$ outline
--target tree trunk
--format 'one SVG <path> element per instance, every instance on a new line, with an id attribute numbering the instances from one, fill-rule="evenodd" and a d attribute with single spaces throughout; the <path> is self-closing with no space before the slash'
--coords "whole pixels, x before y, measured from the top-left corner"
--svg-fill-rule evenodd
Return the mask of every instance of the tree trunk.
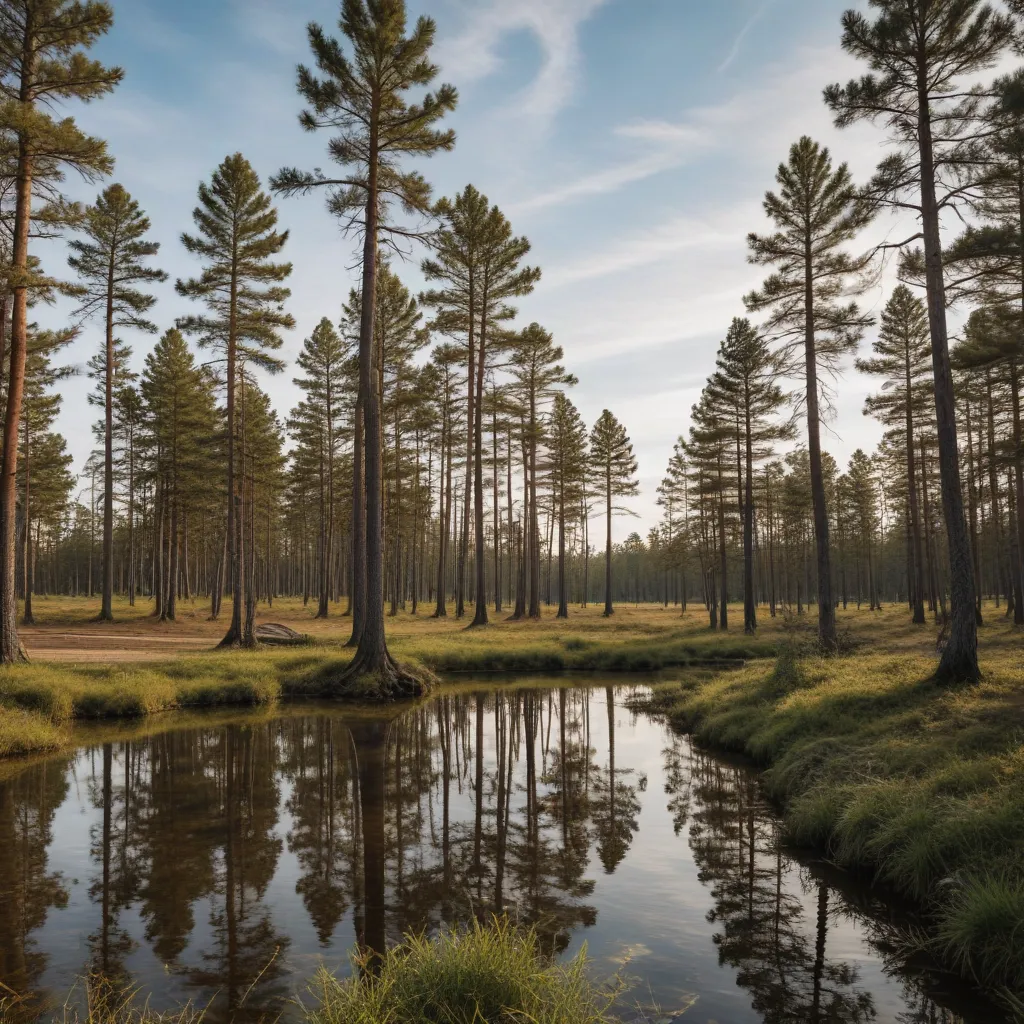
<path id="1" fill-rule="evenodd" d="M 386 643 L 384 609 L 382 490 L 382 437 L 380 401 L 376 386 L 375 306 L 377 271 L 378 194 L 378 156 L 375 135 L 371 141 L 369 159 L 369 182 L 364 215 L 365 219 L 359 350 L 359 394 L 363 404 L 365 463 L 365 596 L 364 619 L 355 657 L 343 676 L 343 682 L 360 680 L 362 690 L 364 677 L 373 677 L 374 695 L 380 699 L 422 692 L 421 681 L 401 671 L 389 654 Z"/>
<path id="2" fill-rule="evenodd" d="M 19 137 L 16 179 L 16 202 L 12 246 L 12 276 L 15 282 L 7 395 L 4 423 L 2 461 L 0 468 L 0 663 L 7 664 L 28 660 L 17 631 L 16 568 L 16 478 L 18 454 L 18 437 L 23 401 L 27 339 L 27 281 L 28 241 L 30 229 L 34 156 L 22 133 Z"/>
<path id="3" fill-rule="evenodd" d="M 23 558 L 24 564 L 24 604 L 23 625 L 34 625 L 32 605 L 32 587 L 33 583 L 31 527 L 31 467 L 30 434 L 28 419 L 26 416 L 24 432 L 24 487 L 23 504 L 24 538 Z"/>
<path id="4" fill-rule="evenodd" d="M 818 629 L 819 642 L 827 650 L 834 649 L 836 642 L 835 611 L 832 588 L 829 529 L 820 438 L 820 418 L 817 376 L 813 273 L 811 249 L 809 238 L 805 255 L 805 365 L 809 463 L 811 482 L 814 527 L 817 555 Z"/>
<path id="5" fill-rule="evenodd" d="M 101 608 L 98 618 L 102 621 L 112 621 L 113 565 L 113 382 L 115 369 L 114 364 L 114 262 L 112 253 L 107 276 L 104 400 L 104 513 L 103 518 Z"/>
<path id="6" fill-rule="evenodd" d="M 718 463 L 718 513 L 720 568 L 721 575 L 720 586 L 720 605 L 719 626 L 720 630 L 728 630 L 728 590 L 725 503 L 725 492 L 722 468 L 721 450 L 719 448 Z"/>
<path id="7" fill-rule="evenodd" d="M 930 326 L 941 487 L 950 562 L 951 596 L 951 618 L 948 636 L 937 671 L 937 679 L 946 682 L 977 682 L 980 676 L 977 653 L 974 583 L 970 544 L 964 512 L 960 477 L 953 381 L 949 359 L 939 213 L 935 192 L 935 177 L 927 73 L 923 61 L 919 67 L 918 128 L 920 157 L 921 213 L 925 260 L 927 301 Z"/>
<path id="8" fill-rule="evenodd" d="M 530 618 L 540 618 L 540 539 L 537 503 L 536 470 L 537 459 L 536 422 L 536 395 L 531 388 L 530 399 L 529 470 L 529 527 L 528 550 L 530 581 L 528 614 Z"/>
<path id="9" fill-rule="evenodd" d="M 230 285 L 229 330 L 227 358 L 226 409 L 228 448 L 227 496 L 228 500 L 228 563 L 230 568 L 232 608 L 229 630 L 221 642 L 221 646 L 231 646 L 243 644 L 245 640 L 243 632 L 243 612 L 245 593 L 243 522 L 243 500 L 236 471 L 238 442 L 236 416 L 238 375 L 237 344 L 237 277 L 233 272 Z M 241 475 L 244 488 L 244 465 Z M 242 414 L 244 434 L 244 407 Z M 243 407 L 244 403 L 244 385 L 243 381 Z"/>
<path id="10" fill-rule="evenodd" d="M 492 488 L 494 529 L 493 542 L 494 553 L 493 560 L 493 576 L 495 613 L 500 614 L 502 610 L 501 536 L 501 511 L 499 503 L 498 446 L 497 425 L 497 395 L 492 412 Z"/>
<path id="11" fill-rule="evenodd" d="M 611 468 L 610 463 L 605 466 L 606 531 L 605 574 L 605 601 L 604 616 L 611 616 L 614 612 L 612 593 L 612 493 Z"/>
<path id="12" fill-rule="evenodd" d="M 476 397 L 475 376 L 476 372 L 475 349 L 476 312 L 475 307 L 475 277 L 471 269 L 468 284 L 468 343 L 466 449 L 465 486 L 463 496 L 463 506 L 462 527 L 459 539 L 459 553 L 457 563 L 455 603 L 456 607 L 456 618 L 461 619 L 465 613 L 465 590 L 469 545 L 469 527 L 472 491 L 474 483 L 474 448 L 476 413 Z"/>
<path id="13" fill-rule="evenodd" d="M 568 618 L 568 600 L 566 580 L 565 506 L 565 469 L 563 452 L 560 470 L 558 527 L 559 531 L 558 577 L 559 601 L 556 617 L 564 619 Z"/>
<path id="14" fill-rule="evenodd" d="M 365 477 L 365 421 L 364 417 L 365 403 L 361 390 L 355 403 L 352 480 L 352 631 L 346 647 L 357 647 L 363 631 L 367 607 L 366 574 L 367 556 L 366 533 L 367 528 L 365 500 L 366 496 Z"/>
<path id="15" fill-rule="evenodd" d="M 434 618 L 447 617 L 446 583 L 446 561 L 452 501 L 452 460 L 450 414 L 446 405 L 442 427 L 441 466 L 442 479 L 439 483 L 438 548 L 437 588 Z M 447 461 L 445 465 L 446 449 Z"/>

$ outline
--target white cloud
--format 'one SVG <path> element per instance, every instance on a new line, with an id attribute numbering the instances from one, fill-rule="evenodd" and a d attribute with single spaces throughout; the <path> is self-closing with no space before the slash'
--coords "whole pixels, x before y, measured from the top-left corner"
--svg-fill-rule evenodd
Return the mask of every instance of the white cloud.
<path id="1" fill-rule="evenodd" d="M 746 21 L 737 35 L 729 52 L 717 69 L 720 74 L 728 69 L 735 61 L 739 55 L 743 43 L 753 28 L 774 4 L 776 0 L 763 0 L 752 16 Z"/>
<path id="2" fill-rule="evenodd" d="M 453 38 L 439 41 L 436 57 L 447 78 L 463 83 L 482 79 L 496 72 L 501 64 L 497 48 L 508 34 L 525 30 L 534 34 L 544 53 L 541 69 L 531 84 L 510 102 L 509 109 L 543 124 L 549 123 L 569 102 L 575 90 L 580 54 L 578 40 L 579 27 L 608 0 L 515 0 L 490 0 L 485 4 L 475 6 L 462 33 Z"/>
<path id="3" fill-rule="evenodd" d="M 617 126 L 612 134 L 633 147 L 647 145 L 647 149 L 635 158 L 586 172 L 552 188 L 541 189 L 509 205 L 514 212 L 528 212 L 586 198 L 614 193 L 622 188 L 684 166 L 710 154 L 736 152 L 737 162 L 752 166 L 767 155 L 776 161 L 784 158 L 787 146 L 807 131 L 826 139 L 837 134 L 820 99 L 821 84 L 836 76 L 837 56 L 833 48 L 804 48 L 784 63 L 768 67 L 758 85 L 744 87 L 720 103 L 690 108 L 677 121 L 640 119 Z M 869 151 L 865 154 L 872 165 L 877 156 Z M 846 135 L 850 142 L 856 137 L 856 130 Z"/>
<path id="4" fill-rule="evenodd" d="M 625 239 L 616 240 L 614 244 L 598 252 L 589 254 L 574 262 L 557 267 L 544 277 L 544 286 L 549 290 L 645 266 L 686 250 L 694 250 L 707 254 L 717 251 L 735 249 L 738 238 L 742 239 L 745 225 L 749 225 L 756 211 L 748 204 L 726 210 L 712 212 L 705 217 L 698 218 L 688 215 L 681 215 Z"/>

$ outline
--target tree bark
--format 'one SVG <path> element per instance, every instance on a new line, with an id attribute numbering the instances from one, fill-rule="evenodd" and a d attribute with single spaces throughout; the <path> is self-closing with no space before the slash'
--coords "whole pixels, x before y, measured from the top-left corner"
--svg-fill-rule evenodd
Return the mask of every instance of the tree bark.
<path id="1" fill-rule="evenodd" d="M 941 681 L 975 683 L 980 677 L 977 650 L 974 583 L 970 544 L 964 512 L 959 468 L 954 391 L 949 357 L 946 318 L 946 306 L 938 204 L 935 191 L 935 173 L 927 69 L 922 60 L 918 73 L 918 130 L 920 161 L 922 231 L 924 238 L 927 301 L 930 326 L 941 487 L 950 563 L 951 597 L 951 618 L 948 636 L 936 675 Z"/>
<path id="2" fill-rule="evenodd" d="M 111 243 L 110 261 L 108 267 L 105 326 L 104 432 L 104 504 L 102 552 L 101 608 L 98 618 L 102 621 L 112 621 L 113 565 L 113 387 L 115 355 L 114 350 L 114 264 L 113 255 L 117 244 L 116 239 Z"/>
<path id="3" fill-rule="evenodd" d="M 832 586 L 829 529 L 820 437 L 820 419 L 814 310 L 814 293 L 810 230 L 808 223 L 808 238 L 805 255 L 805 365 L 809 463 L 817 560 L 818 636 L 820 644 L 827 650 L 834 649 L 836 642 L 835 611 Z"/>
<path id="4" fill-rule="evenodd" d="M 474 472 L 475 537 L 476 545 L 475 573 L 476 577 L 475 613 L 471 626 L 487 625 L 488 620 L 486 589 L 486 563 L 483 494 L 483 389 L 486 353 L 488 294 L 488 282 L 485 274 L 482 293 L 480 325 L 473 432 Z"/>
<path id="5" fill-rule="evenodd" d="M 745 379 L 745 482 L 744 517 L 744 632 L 753 634 L 757 627 L 753 580 L 753 447 L 749 379 Z"/>
<path id="6" fill-rule="evenodd" d="M 27 269 L 34 162 L 33 154 L 23 136 L 19 136 L 16 181 L 16 202 L 12 248 L 13 305 L 7 401 L 4 420 L 2 463 L 0 467 L 0 663 L 8 664 L 28 660 L 17 630 L 16 573 L 16 478 L 18 455 L 18 435 L 23 401 L 27 339 Z M 27 82 L 22 81 L 22 103 L 29 104 Z"/>

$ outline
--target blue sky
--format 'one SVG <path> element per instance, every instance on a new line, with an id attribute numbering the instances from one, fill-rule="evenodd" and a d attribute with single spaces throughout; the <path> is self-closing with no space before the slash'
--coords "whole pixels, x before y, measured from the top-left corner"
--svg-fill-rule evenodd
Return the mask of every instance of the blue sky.
<path id="1" fill-rule="evenodd" d="M 880 157 L 881 136 L 868 127 L 836 132 L 821 102 L 821 87 L 857 71 L 838 45 L 845 0 L 415 0 L 409 14 L 428 13 L 438 22 L 437 61 L 460 93 L 456 150 L 431 161 L 425 169 L 439 196 L 473 182 L 508 214 L 516 231 L 530 238 L 543 281 L 520 305 L 521 322 L 537 320 L 554 332 L 580 382 L 571 395 L 589 424 L 607 406 L 627 425 L 640 461 L 642 495 L 634 504 L 640 518 L 619 523 L 617 536 L 655 524 L 655 490 L 732 317 L 744 313 L 741 298 L 763 275 L 745 261 L 745 234 L 765 227 L 759 204 L 790 144 L 805 132 L 824 142 L 863 179 Z M 295 63 L 308 60 L 304 25 L 314 19 L 336 32 L 338 0 L 115 0 L 115 29 L 98 47 L 101 58 L 125 67 L 125 81 L 112 97 L 73 111 L 85 128 L 107 139 L 118 163 L 114 174 L 150 215 L 170 282 L 160 290 L 153 317 L 164 329 L 187 305 L 173 293 L 173 279 L 196 271 L 177 239 L 190 225 L 196 187 L 229 152 L 242 151 L 265 179 L 283 165 L 323 166 L 326 137 L 302 133 L 296 121 Z M 290 360 L 321 316 L 335 318 L 354 280 L 355 242 L 342 237 L 317 198 L 281 200 L 281 223 L 292 231 L 287 256 L 294 264 L 291 310 L 299 321 L 282 354 Z M 860 411 L 871 384 L 850 372 L 839 388 L 828 447 L 843 463 L 856 447 L 872 448 L 881 433 Z M 88 380 L 66 383 L 60 424 L 80 469 L 92 446 Z M 289 372 L 265 382 L 283 417 L 298 399 Z M 70 358 L 82 366 L 101 342 L 101 325 L 87 325 Z M 414 291 L 421 287 L 417 257 L 397 269 Z M 127 336 L 139 367 L 153 339 Z M 54 271 L 65 257 L 56 244 L 43 256 Z M 41 310 L 40 320 L 58 322 L 67 309 Z M 884 297 L 880 289 L 862 300 L 876 312 Z M 96 190 L 71 182 L 74 195 L 89 200 Z"/>

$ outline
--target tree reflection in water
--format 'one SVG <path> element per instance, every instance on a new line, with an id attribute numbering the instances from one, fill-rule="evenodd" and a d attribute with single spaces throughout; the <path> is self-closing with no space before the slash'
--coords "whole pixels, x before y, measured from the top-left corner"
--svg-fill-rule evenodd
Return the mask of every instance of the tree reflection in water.
<path id="1" fill-rule="evenodd" d="M 0 783 L 0 980 L 7 989 L 26 997 L 18 1009 L 28 1021 L 48 1007 L 38 990 L 40 978 L 47 966 L 48 956 L 36 941 L 34 933 L 43 926 L 50 910 L 66 906 L 68 895 L 64 879 L 48 868 L 49 849 L 53 841 L 53 819 L 69 790 L 69 764 L 55 759 Z"/>
<path id="2" fill-rule="evenodd" d="M 866 917 L 815 873 L 799 866 L 785 850 L 779 817 L 763 796 L 756 776 L 751 770 L 695 749 L 688 737 L 674 737 L 665 752 L 665 790 L 677 835 L 689 825 L 688 840 L 702 881 L 709 889 L 715 904 L 707 919 L 718 927 L 714 937 L 720 963 L 735 969 L 737 984 L 750 994 L 751 1005 L 765 1024 L 861 1024 L 879 1019 L 872 995 L 862 987 L 857 967 L 829 953 L 829 928 L 843 920 L 855 920 L 877 943 L 893 940 L 878 920 Z M 899 1024 L 958 1024 L 962 1019 L 909 985 L 903 994 L 907 1009 L 898 1016 Z"/>
<path id="3" fill-rule="evenodd" d="M 407 932 L 469 923 L 504 911 L 536 929 L 549 952 L 564 951 L 577 931 L 597 922 L 600 884 L 633 860 L 642 866 L 648 850 L 637 841 L 643 788 L 623 750 L 635 750 L 636 729 L 622 734 L 616 689 L 526 687 L 480 693 L 448 692 L 410 709 L 284 709 L 276 719 L 257 715 L 114 742 L 28 768 L 0 782 L 0 982 L 25 996 L 26 1019 L 71 988 L 75 973 L 91 968 L 117 985 L 130 981 L 155 990 L 165 1002 L 189 998 L 209 1007 L 209 1022 L 242 1021 L 277 1012 L 312 970 L 313 954 L 338 968 L 354 941 L 371 957 Z M 853 966 L 835 955 L 829 936 L 845 916 L 863 924 L 872 914 L 793 862 L 780 843 L 777 821 L 751 776 L 674 738 L 665 755 L 663 779 L 671 828 L 647 842 L 690 845 L 702 881 L 712 896 L 717 952 L 766 1023 L 858 1024 L 876 1019 L 873 1001 Z M 54 820 L 64 802 L 91 822 L 86 852 L 54 854 Z M 57 963 L 46 923 L 79 891 L 76 922 L 88 922 Z M 909 989 L 902 1024 L 952 1024 L 956 1019 Z M 64 879 L 50 864 L 55 860 L 84 882 Z M 84 941 L 87 961 L 69 963 Z M 651 737 L 661 728 L 640 722 Z"/>

